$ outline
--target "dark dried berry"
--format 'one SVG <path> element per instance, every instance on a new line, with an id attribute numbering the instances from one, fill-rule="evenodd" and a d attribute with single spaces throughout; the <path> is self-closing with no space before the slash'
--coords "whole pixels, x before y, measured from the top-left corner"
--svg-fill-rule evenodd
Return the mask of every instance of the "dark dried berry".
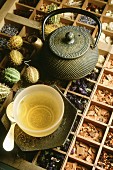
<path id="1" fill-rule="evenodd" d="M 6 24 L 2 27 L 1 32 L 2 33 L 4 33 L 11 36 L 17 35 L 19 32 L 19 28 L 17 26 L 10 24 Z"/>

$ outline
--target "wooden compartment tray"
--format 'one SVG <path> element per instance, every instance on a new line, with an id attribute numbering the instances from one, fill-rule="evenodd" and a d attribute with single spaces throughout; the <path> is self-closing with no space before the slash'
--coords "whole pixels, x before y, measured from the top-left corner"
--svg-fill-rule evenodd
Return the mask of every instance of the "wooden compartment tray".
<path id="1" fill-rule="evenodd" d="M 75 122 L 64 145 L 52 149 L 29 151 L 24 151 L 15 144 L 15 149 L 11 152 L 6 152 L 2 150 L 2 154 L 0 154 L 0 162 L 19 170 L 69 170 L 73 169 L 86 170 L 113 170 L 113 45 L 113 30 L 103 29 L 100 40 L 98 44 L 99 52 L 99 57 L 95 68 L 89 75 L 79 80 L 74 81 L 45 80 L 39 79 L 38 83 L 46 83 L 50 85 L 53 84 L 57 85 L 64 95 L 77 109 L 77 117 Z M 11 66 L 8 58 L 10 51 L 7 47 L 7 43 L 12 35 L 20 35 L 25 43 L 20 50 L 25 57 L 22 65 L 15 68 L 20 72 L 22 77 L 25 68 L 27 67 L 26 62 L 31 65 L 33 60 L 38 54 L 34 45 L 29 41 L 29 37 L 33 36 L 41 38 L 41 24 L 43 17 L 48 13 L 50 4 L 55 4 L 59 8 L 67 8 L 65 7 L 75 8 L 75 7 L 84 9 L 96 14 L 98 18 L 102 21 L 100 22 L 109 24 L 111 21 L 113 24 L 113 5 L 110 0 L 80 0 L 82 1 L 76 0 L 71 1 L 69 0 L 32 0 L 34 1 L 26 0 L 7 0 L 1 5 L 0 14 L 0 74 L 6 68 Z M 98 29 L 93 22 L 85 18 L 79 14 L 73 14 L 63 15 L 63 13 L 60 19 L 60 24 L 49 28 L 47 34 L 49 33 L 58 27 L 64 25 L 74 25 L 86 27 L 86 28 L 91 34 L 94 39 L 96 37 Z M 12 85 L 10 85 L 11 91 L 7 98 L 0 104 L 0 116 L 2 128 L 6 134 L 5 128 L 8 130 L 10 124 L 5 113 L 7 105 L 12 101 L 18 89 L 29 86 L 29 84 L 22 78 L 20 81 Z M 0 77 L 1 83 L 3 81 Z M 78 126 L 76 131 L 77 124 Z M 1 143 L 3 142 L 3 138 Z"/>

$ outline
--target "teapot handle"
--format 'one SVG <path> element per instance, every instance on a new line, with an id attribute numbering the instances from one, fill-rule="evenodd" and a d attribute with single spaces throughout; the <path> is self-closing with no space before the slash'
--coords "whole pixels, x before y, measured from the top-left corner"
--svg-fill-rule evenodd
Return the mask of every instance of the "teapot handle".
<path id="1" fill-rule="evenodd" d="M 99 40 L 101 34 L 102 26 L 100 21 L 96 15 L 88 11 L 77 8 L 62 8 L 60 9 L 59 9 L 52 11 L 49 13 L 48 14 L 44 19 L 42 23 L 42 37 L 44 42 L 45 40 L 45 32 L 44 34 L 45 30 L 44 32 L 45 28 L 45 24 L 48 19 L 53 16 L 61 13 L 71 12 L 85 15 L 95 20 L 98 26 L 98 33 L 94 44 L 92 48 L 95 48 L 96 47 Z"/>

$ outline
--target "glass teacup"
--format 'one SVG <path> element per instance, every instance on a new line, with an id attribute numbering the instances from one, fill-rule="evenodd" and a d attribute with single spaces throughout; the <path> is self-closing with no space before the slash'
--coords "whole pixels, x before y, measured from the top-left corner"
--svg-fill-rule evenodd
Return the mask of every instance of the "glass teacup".
<path id="1" fill-rule="evenodd" d="M 63 118 L 64 112 L 64 103 L 62 98 L 60 94 L 57 90 L 50 86 L 41 84 L 37 84 L 39 85 L 33 85 L 26 88 L 21 91 L 16 97 L 13 104 L 13 112 L 14 118 L 19 127 L 26 133 L 29 135 L 37 137 L 41 137 L 49 135 L 53 133 L 59 126 Z"/>

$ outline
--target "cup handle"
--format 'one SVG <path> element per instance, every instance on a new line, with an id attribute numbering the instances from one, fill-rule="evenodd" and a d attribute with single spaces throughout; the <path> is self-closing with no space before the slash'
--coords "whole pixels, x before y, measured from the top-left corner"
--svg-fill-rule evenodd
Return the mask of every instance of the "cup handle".
<path id="1" fill-rule="evenodd" d="M 3 147 L 6 151 L 10 151 L 13 150 L 14 146 L 14 130 L 16 123 L 12 123 L 8 132 L 3 142 Z"/>

